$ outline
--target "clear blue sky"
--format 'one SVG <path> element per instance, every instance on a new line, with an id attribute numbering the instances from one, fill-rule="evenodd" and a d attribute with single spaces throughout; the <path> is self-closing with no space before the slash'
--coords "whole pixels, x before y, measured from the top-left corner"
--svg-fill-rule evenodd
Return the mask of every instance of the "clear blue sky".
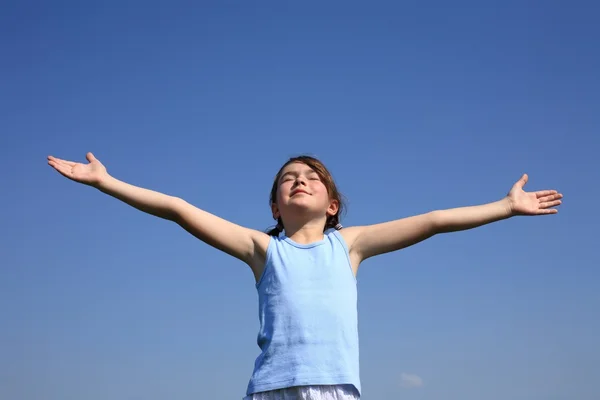
<path id="1" fill-rule="evenodd" d="M 145 215 L 93 189 L 66 180 L 45 164 L 47 154 L 80 161 L 91 150 L 118 179 L 181 197 L 206 210 L 243 225 L 264 230 L 272 224 L 267 198 L 274 174 L 288 157 L 307 152 L 323 159 L 350 202 L 344 225 L 374 223 L 443 208 L 500 200 L 524 171 L 531 175 L 526 190 L 559 189 L 566 197 L 558 215 L 505 221 L 471 231 L 440 236 L 406 250 L 366 261 L 358 275 L 363 399 L 591 400 L 600 398 L 600 258 L 597 253 L 600 129 L 600 29 L 598 23 L 600 7 L 592 2 L 525 1 L 331 2 L 169 2 L 34 2 L 3 2 L 0 20 L 0 142 L 2 194 L 0 198 L 0 399 L 15 400 L 241 399 L 257 355 L 257 298 L 250 269 L 202 243 L 171 223 Z"/>

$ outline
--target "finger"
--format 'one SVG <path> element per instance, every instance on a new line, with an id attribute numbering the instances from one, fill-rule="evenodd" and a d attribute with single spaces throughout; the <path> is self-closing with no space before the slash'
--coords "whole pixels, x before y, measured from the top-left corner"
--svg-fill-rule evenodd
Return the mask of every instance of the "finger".
<path id="1" fill-rule="evenodd" d="M 57 163 L 64 164 L 69 166 L 73 166 L 77 163 L 61 159 L 51 156 L 49 156 L 48 159 L 49 161 L 53 161 Z"/>
<path id="2" fill-rule="evenodd" d="M 544 191 L 539 191 L 535 192 L 536 197 L 538 198 L 551 195 L 558 193 L 556 190 L 542 190 Z"/>
<path id="3" fill-rule="evenodd" d="M 72 171 L 72 167 L 69 165 L 63 162 L 61 162 L 57 160 L 52 160 L 47 163 L 56 169 L 60 172 L 70 173 Z"/>
<path id="4" fill-rule="evenodd" d="M 540 215 L 546 215 L 559 213 L 557 209 L 552 209 L 552 208 L 550 209 L 546 209 L 538 210 L 537 214 Z"/>
<path id="5" fill-rule="evenodd" d="M 563 195 L 559 193 L 557 193 L 555 194 L 542 197 L 539 197 L 538 200 L 540 203 L 547 202 L 560 199 L 564 196 Z"/>
<path id="6" fill-rule="evenodd" d="M 70 168 L 77 164 L 74 162 L 59 159 L 57 160 L 56 160 L 58 164 L 63 165 Z"/>
<path id="7" fill-rule="evenodd" d="M 48 161 L 54 161 L 56 162 L 65 161 L 61 159 L 53 156 L 48 156 Z"/>
<path id="8" fill-rule="evenodd" d="M 49 161 L 49 165 L 51 166 L 57 171 L 64 176 L 68 178 L 72 178 L 72 168 L 69 167 L 61 164 L 59 164 L 53 161 Z"/>
<path id="9" fill-rule="evenodd" d="M 48 163 L 49 165 L 62 174 L 64 174 L 71 170 L 71 168 L 67 168 L 65 165 L 52 161 Z"/>
<path id="10" fill-rule="evenodd" d="M 546 209 L 547 208 L 557 206 L 561 204 L 562 203 L 560 200 L 556 200 L 554 201 L 540 203 L 540 208 Z"/>
<path id="11" fill-rule="evenodd" d="M 517 181 L 516 186 L 520 188 L 523 188 L 528 181 L 528 176 L 527 174 L 523 174 L 521 178 Z"/>
<path id="12" fill-rule="evenodd" d="M 86 159 L 90 162 L 96 161 L 96 159 L 94 155 L 90 152 L 89 151 L 86 155 Z"/>

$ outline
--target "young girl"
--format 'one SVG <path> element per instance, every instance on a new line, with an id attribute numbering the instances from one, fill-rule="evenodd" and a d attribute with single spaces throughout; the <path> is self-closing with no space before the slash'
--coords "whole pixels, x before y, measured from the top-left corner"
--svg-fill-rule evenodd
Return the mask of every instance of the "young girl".
<path id="1" fill-rule="evenodd" d="M 528 178 L 525 174 L 502 200 L 483 205 L 435 211 L 411 217 L 373 225 L 342 228 L 339 218 L 343 203 L 332 177 L 320 160 L 306 156 L 292 158 L 284 164 L 275 177 L 270 196 L 272 214 L 277 223 L 275 228 L 267 233 L 242 227 L 199 209 L 181 199 L 131 185 L 113 178 L 92 154 L 87 153 L 88 164 L 75 163 L 48 156 L 48 163 L 65 177 L 94 187 L 142 211 L 175 222 L 202 241 L 245 262 L 253 272 L 258 293 L 260 326 L 258 341 L 260 349 L 246 393 L 246 400 L 337 399 L 359 399 L 360 393 L 356 276 L 361 262 L 370 257 L 404 248 L 440 233 L 465 230 L 518 215 L 544 215 L 556 213 L 562 195 L 553 189 L 529 193 L 522 190 Z"/>

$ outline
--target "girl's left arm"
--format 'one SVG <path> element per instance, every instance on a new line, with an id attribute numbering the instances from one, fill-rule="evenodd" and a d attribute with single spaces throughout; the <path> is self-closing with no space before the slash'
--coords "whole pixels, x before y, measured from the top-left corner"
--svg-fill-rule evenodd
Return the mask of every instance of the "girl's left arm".
<path id="1" fill-rule="evenodd" d="M 509 193 L 504 199 L 491 203 L 482 205 L 433 211 L 428 213 L 379 224 L 346 228 L 342 230 L 354 259 L 359 263 L 364 260 L 373 256 L 401 249 L 415 244 L 440 233 L 452 232 L 470 229 L 518 215 L 546 215 L 558 213 L 554 207 L 561 204 L 562 194 L 554 190 L 546 190 L 534 192 L 524 192 L 523 187 L 529 178 L 524 174 L 521 179 L 515 183 Z"/>

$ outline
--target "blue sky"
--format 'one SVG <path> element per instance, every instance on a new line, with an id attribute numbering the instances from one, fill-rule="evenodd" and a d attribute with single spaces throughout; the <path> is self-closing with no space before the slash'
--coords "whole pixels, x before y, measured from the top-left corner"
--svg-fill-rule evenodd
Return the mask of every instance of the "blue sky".
<path id="1" fill-rule="evenodd" d="M 358 273 L 363 399 L 549 400 L 599 398 L 600 352 L 600 260 L 597 250 L 600 105 L 599 6 L 589 2 L 528 1 L 478 2 L 197 2 L 193 4 L 146 2 L 36 2 L 3 4 L 0 19 L 0 150 L 2 170 L 0 273 L 0 398 L 15 400 L 242 398 L 257 354 L 257 299 L 250 268 L 198 241 L 173 224 L 145 215 L 91 188 L 67 181 L 45 164 L 47 154 L 79 161 L 91 150 L 117 179 L 182 197 L 201 208 L 245 226 L 264 230 L 272 224 L 267 198 L 274 174 L 288 157 L 304 153 L 319 156 L 332 171 L 349 204 L 345 225 L 374 223 L 443 208 L 500 200 L 524 171 L 531 176 L 526 190 L 559 189 L 566 197 L 558 215 L 505 221 L 474 230 L 436 237 L 414 247 L 368 260 Z"/>

